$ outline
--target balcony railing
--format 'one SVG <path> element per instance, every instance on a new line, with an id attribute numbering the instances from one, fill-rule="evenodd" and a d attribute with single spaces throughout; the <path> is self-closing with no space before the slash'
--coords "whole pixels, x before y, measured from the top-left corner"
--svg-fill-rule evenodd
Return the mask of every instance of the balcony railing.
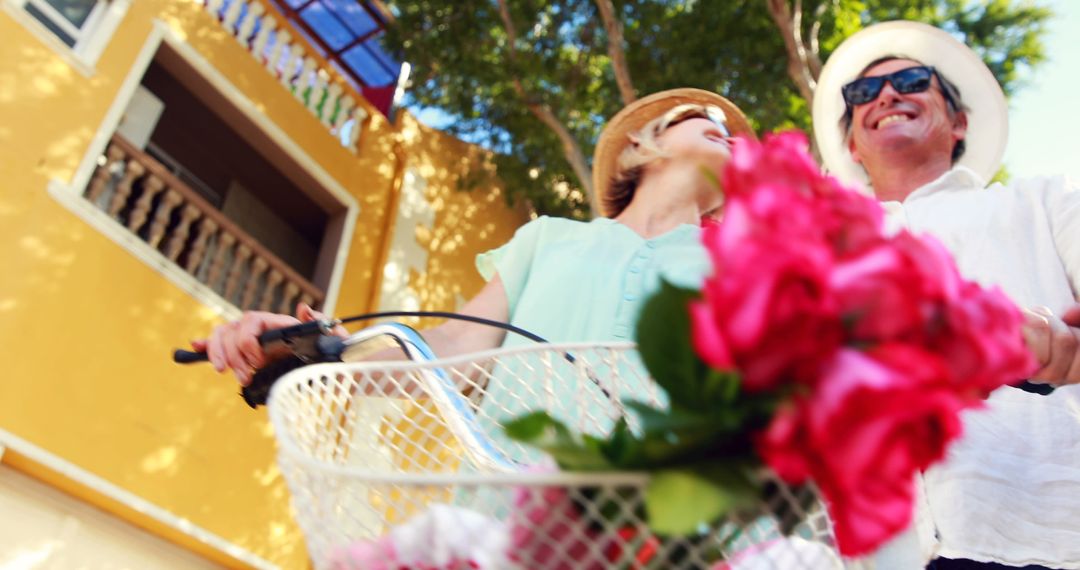
<path id="1" fill-rule="evenodd" d="M 180 268 L 239 308 L 292 313 L 297 300 L 319 307 L 324 299 L 324 292 L 300 275 L 179 180 L 162 165 L 119 135 L 114 135 L 84 194 L 85 198 Z"/>
<path id="2" fill-rule="evenodd" d="M 368 112 L 359 102 L 363 98 L 316 50 L 301 37 L 294 37 L 291 25 L 272 7 L 268 10 L 264 0 L 197 0 L 233 36 L 313 114 L 347 148 L 354 151 Z"/>

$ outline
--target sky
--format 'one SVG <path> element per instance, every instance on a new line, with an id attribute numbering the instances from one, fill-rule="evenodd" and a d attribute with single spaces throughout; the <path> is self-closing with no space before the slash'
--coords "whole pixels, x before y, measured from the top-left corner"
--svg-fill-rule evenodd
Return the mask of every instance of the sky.
<path id="1" fill-rule="evenodd" d="M 1075 0 L 1053 0 L 1048 3 L 1055 12 L 1055 17 L 1049 24 L 1044 40 L 1048 59 L 1030 80 L 1010 101 L 1010 138 L 1005 155 L 1005 165 L 1013 178 L 1054 174 L 1066 174 L 1075 182 L 1080 183 L 1080 3 Z"/>
<path id="2" fill-rule="evenodd" d="M 1003 162 L 1013 179 L 1042 175 L 1065 174 L 1080 185 L 1080 0 L 1041 0 L 1040 4 L 1049 5 L 1055 13 L 1044 37 L 1047 59 L 1016 93 L 1010 101 L 1010 137 Z M 422 121 L 439 129 L 453 119 L 435 109 L 413 109 Z"/>

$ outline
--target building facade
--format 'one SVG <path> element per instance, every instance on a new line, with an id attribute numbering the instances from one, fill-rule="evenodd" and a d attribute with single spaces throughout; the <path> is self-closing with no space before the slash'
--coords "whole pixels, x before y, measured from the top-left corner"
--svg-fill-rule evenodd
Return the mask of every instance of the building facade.
<path id="1" fill-rule="evenodd" d="M 217 376 L 206 366 L 177 366 L 170 352 L 247 309 L 289 312 L 302 300 L 338 316 L 391 308 L 452 310 L 483 285 L 473 266 L 474 254 L 505 242 L 528 216 L 522 208 L 510 208 L 482 150 L 424 126 L 403 110 L 387 117 L 395 67 L 369 43 L 379 30 L 356 31 L 338 47 L 327 43 L 315 12 L 347 4 L 383 27 L 393 18 L 378 2 L 333 3 L 307 0 L 0 0 L 0 250 L 7 267 L 0 279 L 0 338 L 8 358 L 0 383 L 0 563 L 20 568 L 66 568 L 75 560 L 141 567 L 307 567 L 302 537 L 290 516 L 287 491 L 275 466 L 273 441 L 265 411 L 246 408 L 231 377 Z M 465 193 L 461 181 L 480 172 L 485 182 Z"/>

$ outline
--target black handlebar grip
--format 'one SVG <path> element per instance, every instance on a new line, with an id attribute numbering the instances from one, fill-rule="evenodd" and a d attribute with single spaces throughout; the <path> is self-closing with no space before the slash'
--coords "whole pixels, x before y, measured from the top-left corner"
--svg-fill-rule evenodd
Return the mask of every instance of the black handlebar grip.
<path id="1" fill-rule="evenodd" d="M 324 330 L 329 328 L 331 324 L 325 321 L 315 320 L 299 324 L 265 331 L 258 336 L 258 340 L 261 346 L 267 347 L 276 342 L 281 342 L 303 337 L 312 337 L 320 335 Z"/>
<path id="2" fill-rule="evenodd" d="M 185 364 L 209 361 L 206 352 L 196 352 L 180 349 L 175 349 L 173 355 L 173 359 L 175 363 Z"/>

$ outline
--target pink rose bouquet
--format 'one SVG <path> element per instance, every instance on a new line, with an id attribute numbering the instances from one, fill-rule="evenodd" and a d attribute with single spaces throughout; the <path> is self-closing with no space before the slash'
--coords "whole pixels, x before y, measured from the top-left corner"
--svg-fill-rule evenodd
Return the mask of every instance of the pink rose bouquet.
<path id="1" fill-rule="evenodd" d="M 744 392 L 775 394 L 776 412 L 754 439 L 758 456 L 784 480 L 795 485 L 812 479 L 823 494 L 835 525 L 840 550 L 847 555 L 867 554 L 909 524 L 913 509 L 914 475 L 944 457 L 947 444 L 961 434 L 961 411 L 978 407 L 993 389 L 1022 379 L 1033 370 L 1033 362 L 1022 340 L 1020 311 L 996 288 L 986 289 L 962 278 L 950 256 L 934 238 L 903 232 L 887 235 L 878 203 L 817 172 L 805 151 L 806 141 L 800 133 L 787 133 L 738 145 L 722 181 L 727 197 L 725 220 L 704 230 L 704 240 L 716 270 L 703 287 L 701 298 L 690 303 L 694 351 L 713 369 L 739 374 Z"/>

